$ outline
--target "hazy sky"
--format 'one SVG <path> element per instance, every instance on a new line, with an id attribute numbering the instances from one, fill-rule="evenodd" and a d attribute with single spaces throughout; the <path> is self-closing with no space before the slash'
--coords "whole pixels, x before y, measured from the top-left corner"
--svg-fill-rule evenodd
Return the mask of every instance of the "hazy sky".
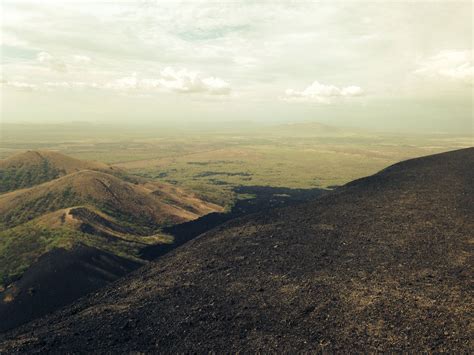
<path id="1" fill-rule="evenodd" d="M 2 0 L 1 69 L 2 118 L 4 122 L 81 121 L 106 122 L 227 121 L 231 120 L 290 121 L 316 120 L 322 122 L 366 127 L 448 132 L 472 132 L 473 112 L 473 6 L 471 1 L 398 1 L 189 1 L 40 1 Z"/>

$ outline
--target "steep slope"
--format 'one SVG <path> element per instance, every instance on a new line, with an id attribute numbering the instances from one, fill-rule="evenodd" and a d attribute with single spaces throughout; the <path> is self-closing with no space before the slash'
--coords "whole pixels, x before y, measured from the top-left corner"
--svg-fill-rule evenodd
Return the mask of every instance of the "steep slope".
<path id="1" fill-rule="evenodd" d="M 103 163 L 86 161 L 79 160 L 54 151 L 39 150 L 37 151 L 29 151 L 17 154 L 4 160 L 0 160 L 0 193 L 33 186 L 75 172 L 82 170 L 94 170 L 119 174 L 123 172 L 119 169 L 110 167 Z"/>
<path id="2" fill-rule="evenodd" d="M 160 233 L 148 235 L 137 234 L 133 224 L 123 223 L 91 206 L 80 206 L 58 210 L 45 214 L 21 225 L 0 232 L 0 320 L 0 332 L 12 328 L 67 304 L 79 297 L 99 288 L 147 262 L 141 256 L 143 248 L 150 247 L 169 250 L 173 248 L 173 237 Z"/>
<path id="3" fill-rule="evenodd" d="M 43 215 L 28 222 L 0 232 L 0 286 L 6 286 L 19 279 L 26 270 L 31 267 L 36 267 L 33 263 L 42 255 L 55 248 L 70 249 L 79 244 L 89 245 L 111 253 L 131 259 L 140 259 L 141 250 L 149 245 L 159 249 L 164 244 L 169 244 L 173 242 L 172 237 L 160 233 L 148 235 L 138 235 L 132 225 L 125 224 L 90 206 L 81 206 L 63 209 Z"/>
<path id="4" fill-rule="evenodd" d="M 0 303 L 0 332 L 11 328 L 61 307 L 90 292 L 100 288 L 142 265 L 141 263 L 92 247 L 81 244 L 76 242 L 70 249 L 56 248 L 40 256 L 34 267 L 27 270 L 19 281 L 0 294 L 2 299 Z"/>
<path id="5" fill-rule="evenodd" d="M 356 181 L 313 202 L 295 207 L 270 211 L 230 222 L 202 236 L 101 291 L 63 310 L 0 337 L 0 352 L 23 351 L 66 351 L 125 352 L 131 351 L 192 352 L 276 351 L 281 352 L 310 351 L 435 351 L 468 352 L 473 349 L 470 333 L 472 301 L 472 248 L 474 224 L 474 147 L 399 163 L 371 177 Z"/>

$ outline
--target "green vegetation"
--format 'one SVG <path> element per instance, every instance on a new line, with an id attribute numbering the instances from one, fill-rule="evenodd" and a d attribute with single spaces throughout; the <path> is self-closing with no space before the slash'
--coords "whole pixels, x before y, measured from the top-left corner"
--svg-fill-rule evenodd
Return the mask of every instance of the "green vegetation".
<path id="1" fill-rule="evenodd" d="M 78 196 L 72 192 L 71 188 L 68 187 L 58 194 L 51 192 L 18 202 L 13 208 L 10 208 L 0 216 L 0 225 L 1 229 L 13 227 L 19 225 L 45 213 L 51 212 L 66 207 L 80 205 L 85 202 Z"/>
<path id="2" fill-rule="evenodd" d="M 8 230 L 0 231 L 0 286 L 6 285 L 13 281 L 22 275 L 25 270 L 40 256 L 55 247 L 70 248 L 73 241 L 82 239 L 83 233 L 66 228 L 58 228 L 54 229 L 43 227 L 37 224 L 32 223 L 28 223 Z"/>
<path id="3" fill-rule="evenodd" d="M 310 123 L 304 124 L 254 127 L 250 130 L 244 128 L 223 130 L 219 132 L 201 131 L 184 131 L 155 129 L 129 130 L 117 128 L 109 129 L 98 127 L 91 133 L 87 125 L 42 127 L 36 130 L 18 125 L 5 126 L 4 139 L 0 146 L 0 155 L 5 157 L 26 149 L 53 149 L 76 158 L 99 161 L 115 165 L 133 174 L 190 188 L 200 196 L 222 205 L 231 206 L 236 197 L 231 191 L 233 186 L 244 185 L 260 185 L 299 188 L 326 187 L 343 184 L 354 179 L 372 174 L 389 165 L 405 159 L 466 147 L 472 145 L 472 137 L 443 135 L 393 135 L 350 131 Z"/>
<path id="4" fill-rule="evenodd" d="M 9 191 L 21 188 L 33 186 L 56 178 L 61 175 L 61 171 L 52 167 L 48 160 L 44 160 L 39 164 L 31 166 L 27 165 L 21 166 L 7 167 L 0 170 L 0 193 Z"/>
<path id="5" fill-rule="evenodd" d="M 0 195 L 0 289 L 17 279 L 40 257 L 55 248 L 69 248 L 81 244 L 97 248 L 115 255 L 141 262 L 140 251 L 147 246 L 174 243 L 173 237 L 161 233 L 163 227 L 189 220 L 210 212 L 221 210 L 220 207 L 199 199 L 193 194 L 168 184 L 151 182 L 138 177 L 131 176 L 121 169 L 114 169 L 104 164 L 77 160 L 56 152 L 42 151 L 29 151 L 0 162 L 0 171 L 6 176 L 27 176 L 46 171 L 52 171 L 53 165 L 66 167 L 59 178 L 42 174 L 40 184 Z M 121 175 L 128 179 L 119 179 Z M 29 179 L 28 184 L 35 180 Z"/>
<path id="6" fill-rule="evenodd" d="M 100 249 L 122 257 L 134 260 L 139 262 L 143 262 L 139 256 L 139 252 L 144 245 L 159 244 L 168 244 L 173 242 L 173 237 L 163 234 L 158 234 L 147 237 L 137 237 L 132 235 L 124 236 L 121 238 L 113 238 L 81 232 L 68 226 L 50 227 L 36 221 L 29 222 L 0 232 L 0 287 L 3 287 L 19 278 L 28 268 L 32 264 L 42 255 L 54 248 L 62 248 L 69 249 L 78 244 L 86 245 Z"/>

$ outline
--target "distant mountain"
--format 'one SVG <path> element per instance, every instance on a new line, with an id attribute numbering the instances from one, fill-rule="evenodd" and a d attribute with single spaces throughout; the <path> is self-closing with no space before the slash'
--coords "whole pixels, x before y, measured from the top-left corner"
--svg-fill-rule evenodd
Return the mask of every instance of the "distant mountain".
<path id="1" fill-rule="evenodd" d="M 294 137 L 303 136 L 343 137 L 364 133 L 356 129 L 348 129 L 324 124 L 316 122 L 292 122 L 294 123 L 289 123 L 271 126 L 266 129 L 267 134 L 278 134 L 278 135 Z"/>
<path id="2" fill-rule="evenodd" d="M 437 352 L 472 352 L 470 323 L 473 266 L 472 249 L 474 222 L 474 147 L 407 161 L 392 166 L 370 177 L 358 180 L 306 204 L 263 212 L 229 222 L 197 238 L 136 272 L 58 312 L 0 336 L 0 352 L 163 352 L 167 353 L 208 352 L 374 352 L 378 351 Z"/>
<path id="3" fill-rule="evenodd" d="M 209 213 L 222 211 L 221 207 L 198 198 L 193 194 L 172 185 L 135 178 L 124 171 L 111 168 L 104 164 L 84 162 L 51 152 L 28 152 L 15 161 L 24 161 L 24 168 L 34 175 L 35 162 L 46 160 L 49 171 L 56 171 L 64 175 L 57 178 L 47 175 L 51 180 L 34 186 L 0 194 L 0 300 L 0 318 L 9 320 L 0 322 L 0 332 L 62 305 L 124 273 L 146 262 L 140 257 L 142 248 L 173 243 L 173 238 L 161 232 L 162 228 L 195 219 Z M 93 276 L 97 269 L 90 275 L 84 272 L 82 282 L 77 283 L 77 289 L 72 288 L 68 282 L 51 282 L 55 279 L 65 280 L 73 275 L 68 275 L 70 260 L 75 260 L 76 264 L 83 265 L 91 264 L 80 258 L 85 255 L 114 260 L 115 264 L 124 266 L 120 273 L 105 278 L 100 282 Z M 54 265 L 65 264 L 58 269 L 38 266 L 41 260 L 41 265 L 49 265 L 54 261 Z M 21 166 L 10 162 L 10 168 Z M 42 307 L 32 306 L 44 302 Z M 77 249 L 88 253 L 77 253 Z M 106 266 L 102 271 L 108 273 Z M 85 170 L 93 167 L 97 170 Z"/>

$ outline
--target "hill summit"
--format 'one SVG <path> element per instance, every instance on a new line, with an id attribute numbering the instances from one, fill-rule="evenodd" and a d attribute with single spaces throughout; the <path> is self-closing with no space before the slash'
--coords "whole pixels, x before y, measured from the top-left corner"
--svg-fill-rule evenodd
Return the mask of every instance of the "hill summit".
<path id="1" fill-rule="evenodd" d="M 26 187 L 30 187 L 37 184 L 52 180 L 65 175 L 82 170 L 93 170 L 109 172 L 113 172 L 114 168 L 110 167 L 105 164 L 97 162 L 85 161 L 73 158 L 58 152 L 43 150 L 36 150 L 17 154 L 6 159 L 0 161 L 0 193 Z"/>

